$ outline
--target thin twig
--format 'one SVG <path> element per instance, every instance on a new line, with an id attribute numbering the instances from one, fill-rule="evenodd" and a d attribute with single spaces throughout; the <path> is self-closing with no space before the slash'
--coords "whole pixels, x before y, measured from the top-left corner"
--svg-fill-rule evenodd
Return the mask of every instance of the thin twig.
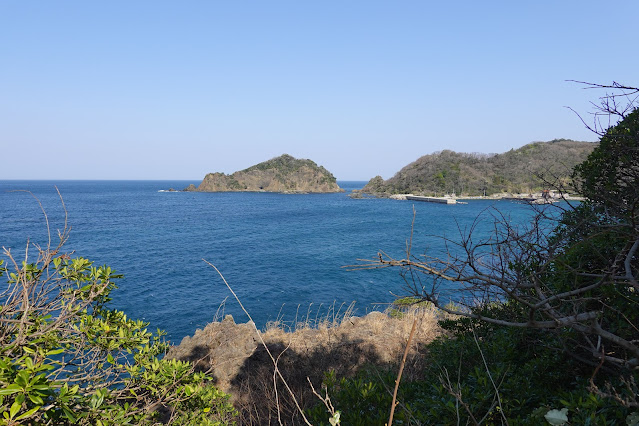
<path id="1" fill-rule="evenodd" d="M 417 323 L 417 318 L 415 318 L 410 333 L 403 356 L 400 366 L 397 378 L 395 384 L 394 392 L 393 393 L 392 404 L 389 417 L 388 426 L 392 425 L 394 413 L 397 404 L 396 402 L 396 398 L 401 378 L 412 339 L 413 338 Z"/>
<path id="2" fill-rule="evenodd" d="M 309 377 L 307 377 L 307 381 L 308 381 L 311 388 L 313 394 L 317 396 L 324 404 L 327 409 L 331 415 L 331 416 L 335 416 L 336 412 L 336 411 L 332 403 L 328 394 L 328 392 L 326 389 L 326 396 L 322 397 L 315 389 Z"/>
<path id="3" fill-rule="evenodd" d="M 276 359 L 272 354 L 262 337 L 250 314 L 243 305 L 237 295 L 233 290 L 217 267 L 211 263 L 204 259 L 201 259 L 207 264 L 213 268 L 217 272 L 240 306 L 251 322 L 252 322 L 259 339 L 272 361 L 276 373 L 280 378 L 291 396 L 296 406 L 304 421 L 307 425 L 312 426 L 312 424 L 308 421 L 294 394 L 278 368 Z M 279 404 L 278 406 L 278 417 L 279 415 Z"/>
<path id="4" fill-rule="evenodd" d="M 504 420 L 506 425 L 508 425 L 508 421 L 504 413 L 498 387 L 496 385 L 491 374 L 487 363 L 482 350 L 479 344 L 479 342 L 473 326 L 472 333 L 473 331 L 473 337 L 483 361 L 486 371 L 495 391 L 496 397 L 498 401 L 499 406 L 499 410 L 498 410 L 501 414 Z"/>

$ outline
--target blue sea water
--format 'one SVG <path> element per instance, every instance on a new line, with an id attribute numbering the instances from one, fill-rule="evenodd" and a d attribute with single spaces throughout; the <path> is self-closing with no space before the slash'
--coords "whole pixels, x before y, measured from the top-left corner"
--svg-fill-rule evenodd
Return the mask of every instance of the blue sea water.
<path id="1" fill-rule="evenodd" d="M 350 271 L 343 266 L 358 263 L 358 259 L 374 258 L 380 250 L 396 257 L 403 257 L 410 234 L 414 208 L 416 213 L 413 241 L 413 253 L 443 254 L 445 248 L 439 236 L 456 238 L 483 212 L 495 206 L 515 222 L 525 222 L 530 216 L 529 206 L 503 201 L 473 201 L 460 205 L 445 205 L 384 199 L 351 199 L 347 194 L 353 189 L 361 188 L 366 182 L 338 182 L 347 192 L 335 194 L 219 193 L 159 192 L 170 188 L 182 189 L 192 181 L 0 181 L 0 245 L 22 256 L 27 242 L 47 245 L 47 227 L 42 209 L 46 212 L 54 242 L 56 231 L 64 226 L 64 209 L 55 187 L 60 190 L 72 229 L 66 249 L 100 264 L 107 264 L 125 276 L 113 294 L 112 306 L 167 331 L 170 339 L 176 343 L 214 319 L 217 312 L 232 314 L 237 322 L 248 320 L 221 279 L 203 259 L 217 266 L 259 326 L 278 319 L 288 322 L 325 314 L 332 309 L 342 311 L 353 301 L 357 315 L 386 307 L 395 297 L 406 293 L 405 282 L 396 269 Z M 477 230 L 481 233 L 489 232 L 491 221 L 487 219 Z"/>

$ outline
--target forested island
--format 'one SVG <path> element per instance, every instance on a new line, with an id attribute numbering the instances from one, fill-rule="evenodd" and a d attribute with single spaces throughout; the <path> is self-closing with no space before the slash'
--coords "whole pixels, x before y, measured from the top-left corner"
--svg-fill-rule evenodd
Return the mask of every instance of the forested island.
<path id="1" fill-rule="evenodd" d="M 187 191 L 214 192 L 270 192 L 293 193 L 331 193 L 343 191 L 338 185 L 333 174 L 323 167 L 308 159 L 297 159 L 287 154 L 280 156 L 228 175 L 219 172 L 207 174 L 198 187 L 192 184 L 184 190 Z"/>
<path id="2" fill-rule="evenodd" d="M 575 141 L 566 139 L 556 139 L 549 142 L 536 142 L 499 154 L 462 153 L 446 150 L 423 156 L 403 168 L 387 181 L 378 176 L 371 179 L 361 192 L 379 196 L 388 196 L 394 194 L 417 194 L 433 196 L 452 194 L 459 196 L 482 196 L 503 193 L 532 193 L 541 191 L 550 187 L 564 186 L 570 182 L 573 168 L 586 159 L 596 146 L 596 143 Z"/>

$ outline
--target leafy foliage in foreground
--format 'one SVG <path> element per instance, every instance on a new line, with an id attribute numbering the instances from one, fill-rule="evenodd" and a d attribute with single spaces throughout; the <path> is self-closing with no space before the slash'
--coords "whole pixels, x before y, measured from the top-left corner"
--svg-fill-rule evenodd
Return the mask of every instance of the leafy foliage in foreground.
<path id="1" fill-rule="evenodd" d="M 64 424 L 109 425 L 159 423 L 228 425 L 235 413 L 228 396 L 219 391 L 204 373 L 194 373 L 190 363 L 161 359 L 169 345 L 161 339 L 163 332 L 152 333 L 147 330 L 148 323 L 130 319 L 122 311 L 108 309 L 109 293 L 116 288 L 114 280 L 120 277 L 107 266 L 96 266 L 87 259 L 70 257 L 60 253 L 61 244 L 55 249 L 38 249 L 38 260 L 33 263 L 17 263 L 9 250 L 4 251 L 11 269 L 0 261 L 0 276 L 7 280 L 6 290 L 1 293 L 0 330 L 0 425 L 31 424 Z"/>
<path id="2" fill-rule="evenodd" d="M 428 345 L 428 357 L 424 360 L 419 378 L 402 382 L 393 424 L 458 424 L 499 424 L 503 424 L 505 417 L 510 425 L 532 425 L 545 424 L 544 415 L 554 408 L 567 408 L 571 424 L 626 425 L 626 419 L 634 411 L 618 402 L 603 398 L 588 390 L 589 370 L 555 348 L 563 336 L 539 330 L 519 329 L 492 325 L 469 319 L 443 320 L 442 325 L 450 333 Z M 325 381 L 326 390 L 344 425 L 383 425 L 387 422 L 392 399 L 392 391 L 397 373 L 396 368 L 382 371 L 371 368 L 360 372 L 353 378 L 336 378 L 334 374 L 328 372 Z M 329 425 L 325 406 L 319 404 L 309 411 L 309 419 L 315 425 Z M 621 390 L 622 383 L 614 383 Z M 502 307 L 492 307 L 493 312 Z"/>

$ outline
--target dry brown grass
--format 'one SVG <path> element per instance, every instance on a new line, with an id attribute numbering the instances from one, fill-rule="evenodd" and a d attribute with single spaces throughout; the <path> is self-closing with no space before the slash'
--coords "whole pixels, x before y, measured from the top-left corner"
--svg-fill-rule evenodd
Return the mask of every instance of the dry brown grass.
<path id="1" fill-rule="evenodd" d="M 414 320 L 417 319 L 417 329 L 412 344 L 414 351 L 420 346 L 431 341 L 441 332 L 437 323 L 438 311 L 430 307 L 408 307 L 403 310 L 401 316 L 392 317 L 388 312 L 372 312 L 362 317 L 351 316 L 352 312 L 350 308 L 340 317 L 323 318 L 314 324 L 308 321 L 296 323 L 293 330 L 276 323 L 270 323 L 262 335 L 267 343 L 283 342 L 289 349 L 297 352 L 304 353 L 319 347 L 332 348 L 336 346 L 345 344 L 370 346 L 378 355 L 382 361 L 391 363 L 397 361 L 401 355 Z"/>
<path id="2" fill-rule="evenodd" d="M 307 312 L 302 320 L 289 323 L 281 321 L 272 323 L 260 334 L 269 351 L 259 343 L 253 324 L 235 324 L 229 315 L 222 321 L 209 324 L 190 338 L 185 338 L 180 346 L 173 349 L 170 356 L 194 361 L 200 370 L 207 371 L 217 378 L 219 387 L 233 395 L 235 404 L 241 414 L 239 424 L 278 424 L 278 413 L 283 424 L 304 424 L 295 403 L 283 386 L 281 379 L 276 376 L 271 355 L 275 358 L 279 371 L 293 392 L 298 404 L 304 409 L 319 403 L 308 382 L 319 388 L 326 372 L 335 371 L 337 377 L 349 377 L 365 365 L 383 368 L 394 368 L 400 363 L 413 322 L 417 321 L 416 331 L 412 340 L 404 377 L 409 379 L 420 371 L 419 366 L 424 358 L 424 347 L 442 332 L 437 323 L 439 312 L 431 306 L 402 307 L 401 315 L 392 315 L 388 312 L 372 312 L 362 317 L 352 316 L 352 306 L 339 306 L 320 318 Z"/>

